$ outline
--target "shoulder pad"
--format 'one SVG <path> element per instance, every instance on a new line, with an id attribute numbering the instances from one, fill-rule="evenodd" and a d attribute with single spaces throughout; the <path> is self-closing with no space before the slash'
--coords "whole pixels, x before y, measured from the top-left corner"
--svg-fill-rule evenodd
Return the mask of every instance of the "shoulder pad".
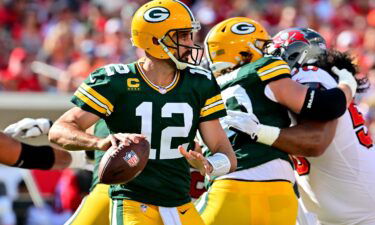
<path id="1" fill-rule="evenodd" d="M 96 83 L 94 82 L 98 79 L 105 80 L 110 80 L 110 77 L 115 75 L 119 75 L 126 74 L 130 72 L 128 65 L 124 64 L 109 64 L 95 70 L 95 71 L 90 74 L 89 79 L 89 83 Z"/>
<path id="2" fill-rule="evenodd" d="M 283 60 L 280 56 L 266 55 L 265 54 L 264 58 L 274 60 Z"/>
<path id="3" fill-rule="evenodd" d="M 112 76 L 118 74 L 126 74 L 130 72 L 130 70 L 127 64 L 109 64 L 102 67 L 105 71 L 107 76 Z"/>

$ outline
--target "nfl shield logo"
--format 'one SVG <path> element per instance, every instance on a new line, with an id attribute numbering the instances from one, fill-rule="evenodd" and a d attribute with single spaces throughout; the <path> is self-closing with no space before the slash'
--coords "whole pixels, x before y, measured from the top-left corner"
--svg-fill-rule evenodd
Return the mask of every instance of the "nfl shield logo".
<path id="1" fill-rule="evenodd" d="M 132 150 L 128 152 L 127 152 L 123 159 L 127 162 L 130 167 L 133 167 L 137 165 L 139 161 L 139 159 L 135 152 Z"/>

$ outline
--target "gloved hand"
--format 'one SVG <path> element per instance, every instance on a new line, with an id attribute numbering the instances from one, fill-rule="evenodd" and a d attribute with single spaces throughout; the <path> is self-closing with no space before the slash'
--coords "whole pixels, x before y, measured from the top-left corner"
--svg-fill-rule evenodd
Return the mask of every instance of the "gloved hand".
<path id="1" fill-rule="evenodd" d="M 222 124 L 224 124 L 232 130 L 236 130 L 240 131 L 249 135 L 252 141 L 257 141 L 257 142 L 271 146 L 277 139 L 280 133 L 280 129 L 277 127 L 269 126 L 261 124 L 255 114 L 246 113 L 238 111 L 227 110 L 227 116 L 223 119 Z"/>
<path id="2" fill-rule="evenodd" d="M 351 89 L 352 95 L 353 98 L 356 93 L 357 87 L 357 82 L 355 79 L 354 75 L 346 69 L 339 69 L 335 66 L 331 68 L 332 72 L 333 72 L 337 75 L 339 79 L 339 83 L 343 83 L 347 85 Z"/>
<path id="3" fill-rule="evenodd" d="M 253 114 L 251 114 L 243 112 L 230 110 L 227 110 L 227 116 L 222 120 L 222 124 L 232 130 L 237 130 L 247 134 L 252 138 L 250 139 L 256 140 L 260 129 L 260 124 L 258 118 Z"/>
<path id="4" fill-rule="evenodd" d="M 20 137 L 25 138 L 36 137 L 41 135 L 48 134 L 49 130 L 50 129 L 52 125 L 52 121 L 46 118 L 33 119 L 31 118 L 25 118 L 15 123 L 10 125 L 4 129 L 4 133 L 10 136 L 15 137 Z"/>

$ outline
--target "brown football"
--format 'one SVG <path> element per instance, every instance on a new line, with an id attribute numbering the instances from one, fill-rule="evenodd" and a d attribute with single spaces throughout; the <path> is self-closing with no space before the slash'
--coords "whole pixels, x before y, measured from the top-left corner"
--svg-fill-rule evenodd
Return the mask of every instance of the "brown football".
<path id="1" fill-rule="evenodd" d="M 146 165 L 148 161 L 150 149 L 150 144 L 146 139 L 142 139 L 137 143 L 132 143 L 128 146 L 126 146 L 122 143 L 119 144 L 117 148 L 112 146 L 106 152 L 103 156 L 100 162 L 98 174 L 100 183 L 109 184 L 121 184 L 126 183 L 133 179 L 142 172 Z"/>

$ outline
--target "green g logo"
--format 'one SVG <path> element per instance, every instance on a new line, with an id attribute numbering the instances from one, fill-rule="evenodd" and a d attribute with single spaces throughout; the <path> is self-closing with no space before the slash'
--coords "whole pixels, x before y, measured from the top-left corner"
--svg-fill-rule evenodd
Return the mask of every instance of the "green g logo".
<path id="1" fill-rule="evenodd" d="M 148 22 L 154 23 L 161 22 L 167 19 L 170 15 L 170 14 L 169 10 L 163 7 L 155 7 L 146 11 L 144 15 L 144 19 Z"/>
<path id="2" fill-rule="evenodd" d="M 243 35 L 252 33 L 256 30 L 255 29 L 254 25 L 246 22 L 241 22 L 236 24 L 231 27 L 231 31 L 236 34 Z"/>

